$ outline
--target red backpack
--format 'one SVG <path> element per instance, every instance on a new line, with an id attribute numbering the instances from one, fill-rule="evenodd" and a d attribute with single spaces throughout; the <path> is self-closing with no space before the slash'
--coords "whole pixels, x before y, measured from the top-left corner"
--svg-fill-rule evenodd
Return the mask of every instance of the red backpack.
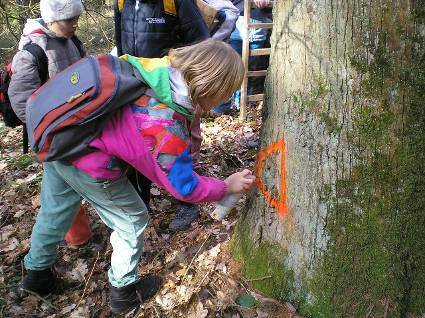
<path id="1" fill-rule="evenodd" d="M 0 113 L 2 116 L 6 126 L 14 128 L 22 124 L 22 123 L 16 115 L 11 107 L 10 102 L 8 95 L 8 89 L 10 81 L 12 75 L 11 68 L 11 64 L 8 64 L 6 68 L 0 70 Z"/>

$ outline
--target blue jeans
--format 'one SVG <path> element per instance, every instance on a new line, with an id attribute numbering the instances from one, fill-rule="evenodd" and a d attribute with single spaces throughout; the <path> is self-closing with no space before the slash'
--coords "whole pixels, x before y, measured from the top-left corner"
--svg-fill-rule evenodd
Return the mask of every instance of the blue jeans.
<path id="1" fill-rule="evenodd" d="M 31 249 L 24 259 L 25 268 L 32 270 L 41 270 L 49 268 L 54 264 L 57 254 L 57 244 L 62 241 L 70 226 L 81 202 L 81 198 L 85 199 L 93 206 L 104 223 L 113 230 L 110 239 L 113 250 L 111 261 L 111 266 L 108 272 L 109 281 L 114 286 L 119 288 L 135 282 L 139 279 L 137 268 L 143 249 L 143 234 L 148 222 L 147 208 L 125 175 L 114 181 L 102 181 L 96 180 L 69 164 L 58 161 L 44 163 L 44 168 L 41 192 L 41 206 L 31 236 Z"/>

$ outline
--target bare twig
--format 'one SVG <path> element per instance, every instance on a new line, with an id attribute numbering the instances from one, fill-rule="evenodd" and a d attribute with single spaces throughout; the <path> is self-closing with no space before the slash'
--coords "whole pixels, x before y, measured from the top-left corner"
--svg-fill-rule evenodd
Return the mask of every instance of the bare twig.
<path id="1" fill-rule="evenodd" d="M 267 276 L 256 278 L 246 280 L 249 282 L 259 281 L 271 278 L 273 277 L 270 275 L 268 276 Z"/>
<path id="2" fill-rule="evenodd" d="M 158 314 L 158 310 L 155 305 L 154 303 L 153 307 L 157 317 L 160 318 L 161 317 L 159 313 Z"/>
<path id="3" fill-rule="evenodd" d="M 13 285 L 8 285 L 1 287 L 0 288 L 1 289 L 5 289 L 12 288 L 18 286 L 18 284 L 11 284 Z"/>
<path id="4" fill-rule="evenodd" d="M 373 310 L 375 306 L 374 304 L 371 304 L 369 308 L 368 312 L 366 316 L 366 318 L 369 318 L 372 313 Z"/>
<path id="5" fill-rule="evenodd" d="M 100 29 L 103 34 L 103 35 L 108 42 L 113 45 L 114 44 L 108 37 L 105 31 L 101 25 L 98 21 L 98 20 L 94 18 L 90 12 L 91 11 L 88 11 L 86 6 L 83 4 L 85 10 L 88 15 L 96 24 Z"/>
<path id="6" fill-rule="evenodd" d="M 59 308 L 58 308 L 52 304 L 47 300 L 36 293 L 32 291 L 22 288 L 21 288 L 22 290 L 31 295 L 44 302 L 47 306 L 56 311 L 59 311 Z"/>
<path id="7" fill-rule="evenodd" d="M 0 2 L 1 15 L 2 15 L 5 20 L 6 24 L 7 27 L 9 31 L 16 40 L 19 41 L 19 37 L 13 32 L 13 29 L 10 23 L 9 19 L 10 17 L 7 12 L 5 8 L 5 5 Z"/>
<path id="8" fill-rule="evenodd" d="M 385 303 L 385 307 L 384 316 L 382 317 L 387 318 L 388 313 L 389 301 L 390 300 L 386 299 Z"/>
<path id="9" fill-rule="evenodd" d="M 7 222 L 10 216 L 10 214 L 8 213 L 6 213 L 6 217 L 5 217 L 3 222 L 0 224 L 0 228 L 2 228 Z"/>
<path id="10" fill-rule="evenodd" d="M 78 302 L 76 307 L 73 309 L 76 310 L 78 308 L 85 295 L 88 285 L 94 270 L 98 260 L 100 256 L 100 252 L 98 250 L 97 255 L 97 256 L 94 263 L 90 273 L 85 283 L 85 287 L 84 288 L 83 293 L 80 298 Z"/>
<path id="11" fill-rule="evenodd" d="M 90 9 L 86 6 L 85 5 L 85 10 L 88 14 L 88 12 L 92 12 L 96 14 L 105 19 L 111 18 L 103 14 L 102 13 L 90 8 Z"/>
<path id="12" fill-rule="evenodd" d="M 204 276 L 200 282 L 199 282 L 195 288 L 196 291 L 202 284 L 208 275 L 211 274 L 210 272 L 206 272 Z"/>
<path id="13" fill-rule="evenodd" d="M 180 283 L 181 284 L 183 283 L 186 277 L 189 270 L 190 270 L 191 266 L 199 252 L 200 252 L 204 245 L 211 235 L 212 232 L 210 231 L 198 250 L 195 254 L 190 263 Z"/>

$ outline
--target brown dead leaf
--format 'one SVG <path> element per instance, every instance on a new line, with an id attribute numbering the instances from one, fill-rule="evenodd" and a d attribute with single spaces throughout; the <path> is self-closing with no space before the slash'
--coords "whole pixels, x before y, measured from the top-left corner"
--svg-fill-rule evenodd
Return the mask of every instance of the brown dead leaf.
<path id="1" fill-rule="evenodd" d="M 2 160 L 1 162 L 0 160 L 0 171 L 6 170 L 5 169 L 7 166 L 8 165 L 7 162 L 6 162 Z"/>
<path id="2" fill-rule="evenodd" d="M 168 293 L 162 296 L 160 295 L 156 296 L 155 300 L 158 305 L 164 310 L 170 310 L 176 306 L 176 299 L 177 297 L 175 293 L 171 292 Z"/>
<path id="3" fill-rule="evenodd" d="M 151 194 L 155 196 L 159 196 L 161 193 L 156 187 L 152 187 L 150 191 Z"/>
<path id="4" fill-rule="evenodd" d="M 67 272 L 66 271 L 66 275 L 69 279 L 77 281 L 84 282 L 84 278 L 88 271 L 88 268 L 85 260 L 81 259 L 78 259 L 74 265 L 74 267 L 71 271 Z"/>
<path id="5" fill-rule="evenodd" d="M 35 209 L 39 208 L 41 204 L 40 201 L 40 197 L 41 196 L 38 195 L 34 196 L 31 200 L 32 208 Z"/>
<path id="6" fill-rule="evenodd" d="M 199 302 L 194 302 L 194 304 L 190 307 L 188 312 L 187 314 L 187 318 L 204 318 L 208 316 L 208 309 L 205 309 L 202 303 L 203 302 L 197 301 Z"/>
<path id="7" fill-rule="evenodd" d="M 67 314 L 71 312 L 76 306 L 76 304 L 72 304 L 68 306 L 67 306 L 63 308 L 62 307 L 61 314 Z"/>
<path id="8" fill-rule="evenodd" d="M 177 277 L 181 277 L 181 276 L 185 275 L 185 274 L 187 270 L 186 268 L 183 268 L 175 272 L 175 274 Z"/>
<path id="9" fill-rule="evenodd" d="M 176 293 L 178 297 L 177 299 L 180 304 L 187 303 L 191 298 L 195 291 L 195 288 L 192 286 L 180 285 L 182 286 L 177 286 L 176 291 Z"/>
<path id="10" fill-rule="evenodd" d="M 28 312 L 32 312 L 36 310 L 37 309 L 39 300 L 34 296 L 30 295 L 30 296 L 25 297 L 21 303 L 21 304 Z"/>
<path id="11" fill-rule="evenodd" d="M 90 313 L 89 306 L 81 306 L 77 308 L 77 309 L 73 311 L 69 317 L 72 318 L 90 318 Z"/>
<path id="12" fill-rule="evenodd" d="M 0 252 L 7 252 L 15 250 L 19 245 L 19 241 L 17 238 L 13 237 L 5 241 L 0 243 Z"/>
<path id="13" fill-rule="evenodd" d="M 18 211 L 14 214 L 14 218 L 19 218 L 27 212 L 24 210 L 20 210 Z"/>

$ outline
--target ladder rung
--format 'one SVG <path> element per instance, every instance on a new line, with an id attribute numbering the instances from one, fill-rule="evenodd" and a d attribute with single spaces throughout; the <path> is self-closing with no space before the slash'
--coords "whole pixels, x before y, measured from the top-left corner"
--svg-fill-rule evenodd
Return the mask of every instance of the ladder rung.
<path id="1" fill-rule="evenodd" d="M 266 76 L 267 74 L 267 70 L 261 70 L 257 71 L 248 71 L 247 74 L 248 77 L 259 77 Z"/>
<path id="2" fill-rule="evenodd" d="M 249 23 L 248 26 L 248 28 L 255 29 L 260 29 L 258 28 L 265 29 L 269 29 L 273 28 L 273 23 Z"/>
<path id="3" fill-rule="evenodd" d="M 262 49 L 256 49 L 250 50 L 250 56 L 257 56 L 266 55 L 270 55 L 271 51 L 271 48 L 264 48 Z"/>
<path id="4" fill-rule="evenodd" d="M 247 97 L 247 101 L 263 101 L 264 99 L 264 94 L 257 94 L 255 95 L 248 95 Z"/>
<path id="5" fill-rule="evenodd" d="M 275 1 L 270 1 L 268 5 L 266 6 L 269 7 L 273 7 Z M 252 3 L 254 2 L 251 0 L 251 4 Z"/>

